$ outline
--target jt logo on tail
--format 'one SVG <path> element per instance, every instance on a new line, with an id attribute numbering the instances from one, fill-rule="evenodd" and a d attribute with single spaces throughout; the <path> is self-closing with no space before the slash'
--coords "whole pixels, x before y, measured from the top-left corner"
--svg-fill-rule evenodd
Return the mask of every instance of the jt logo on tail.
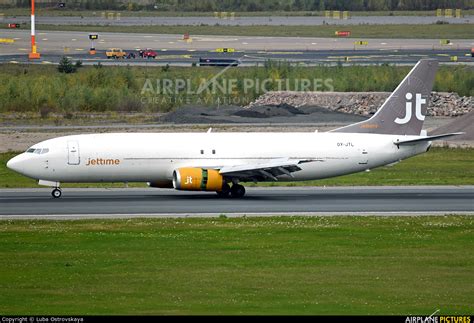
<path id="1" fill-rule="evenodd" d="M 419 136 L 423 127 L 426 111 L 433 86 L 438 65 L 437 61 L 433 59 L 422 59 L 417 63 L 372 117 L 368 120 L 363 121 L 333 130 L 331 132 L 358 133 L 371 133 L 397 135 L 408 135 Z"/>
<path id="2" fill-rule="evenodd" d="M 412 116 L 412 102 L 409 101 L 412 99 L 412 93 L 408 92 L 405 97 L 406 97 L 407 101 L 405 106 L 406 108 L 406 112 L 404 118 L 396 118 L 395 121 L 398 124 L 405 124 L 409 122 L 411 120 Z M 418 120 L 422 121 L 425 119 L 425 115 L 422 114 L 421 110 L 421 106 L 426 103 L 426 99 L 423 99 L 420 93 L 416 93 L 415 98 L 415 116 Z"/>

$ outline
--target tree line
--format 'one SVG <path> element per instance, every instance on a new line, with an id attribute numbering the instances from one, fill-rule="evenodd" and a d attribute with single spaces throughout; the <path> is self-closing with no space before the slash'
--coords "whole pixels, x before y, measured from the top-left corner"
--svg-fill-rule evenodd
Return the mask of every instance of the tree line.
<path id="1" fill-rule="evenodd" d="M 335 10 L 362 11 L 417 10 L 435 10 L 439 8 L 448 8 L 469 9 L 474 8 L 474 0 L 137 0 L 133 1 L 129 0 L 71 0 L 67 1 L 59 0 L 37 0 L 39 6 L 53 6 L 61 2 L 65 2 L 68 8 L 76 9 L 99 10 L 145 10 L 150 9 L 168 11 L 197 11 L 201 12 L 220 11 L 252 12 L 265 11 L 312 11 Z M 30 0 L 12 0 L 9 4 L 18 7 L 28 7 L 30 4 Z M 6 3 L 9 1 L 1 1 L 0 3 Z"/>

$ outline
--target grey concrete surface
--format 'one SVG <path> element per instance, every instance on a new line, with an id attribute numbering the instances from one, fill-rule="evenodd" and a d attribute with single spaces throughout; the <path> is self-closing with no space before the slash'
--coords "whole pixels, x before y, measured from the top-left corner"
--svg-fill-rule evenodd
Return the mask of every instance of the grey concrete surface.
<path id="1" fill-rule="evenodd" d="M 463 49 L 469 52 L 474 45 L 474 39 L 460 39 L 452 40 L 450 45 L 441 45 L 439 39 L 369 39 L 347 38 L 289 37 L 236 36 L 193 35 L 191 31 L 191 42 L 183 41 L 183 35 L 173 34 L 112 33 L 99 33 L 99 40 L 95 42 L 95 47 L 98 51 L 113 47 L 119 47 L 124 49 L 149 48 L 162 51 L 180 50 L 187 51 L 212 51 L 218 48 L 233 48 L 237 51 L 277 51 L 281 53 L 299 51 L 312 51 L 355 50 L 375 50 L 379 51 L 394 50 L 413 50 L 417 49 L 430 50 L 456 50 Z M 89 32 L 51 31 L 44 31 L 36 29 L 36 39 L 39 52 L 63 54 L 65 48 L 69 49 L 69 53 L 86 53 L 90 47 Z M 30 50 L 30 31 L 26 29 L 20 30 L 0 30 L 2 38 L 11 38 L 16 41 L 12 44 L 0 44 L 0 55 L 26 53 Z M 369 41 L 367 46 L 354 46 L 354 41 L 363 40 Z"/>
<path id="2" fill-rule="evenodd" d="M 23 217 L 42 218 L 121 217 L 170 216 L 243 215 L 263 215 L 282 214 L 295 215 L 299 214 L 310 215 L 361 214 L 388 215 L 401 215 L 414 214 L 419 215 L 460 213 L 474 215 L 474 186 L 421 186 L 417 187 L 338 187 L 334 188 L 314 187 L 270 188 L 248 188 L 246 197 L 239 199 L 222 199 L 212 192 L 185 192 L 163 189 L 63 189 L 63 198 L 53 199 L 50 194 L 50 189 L 26 189 L 0 190 L 0 218 L 5 219 Z"/>

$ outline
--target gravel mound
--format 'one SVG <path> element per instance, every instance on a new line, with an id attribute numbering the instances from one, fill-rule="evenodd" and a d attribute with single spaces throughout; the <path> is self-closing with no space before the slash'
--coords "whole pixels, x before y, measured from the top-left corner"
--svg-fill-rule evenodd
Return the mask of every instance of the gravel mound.
<path id="1" fill-rule="evenodd" d="M 256 106 L 264 106 L 269 105 L 276 106 L 285 104 L 299 109 L 306 106 L 319 106 L 334 111 L 365 116 L 372 116 L 391 93 L 389 92 L 305 92 L 283 91 L 276 92 L 268 92 L 258 98 L 246 107 L 251 109 Z M 468 113 L 474 110 L 474 106 L 472 97 L 465 96 L 461 97 L 456 93 L 436 92 L 432 92 L 428 109 L 428 116 L 460 116 Z"/>
<path id="2" fill-rule="evenodd" d="M 322 123 L 328 123 L 347 124 L 361 121 L 366 119 L 366 117 L 329 110 L 328 109 L 316 106 L 295 107 L 287 104 L 282 104 L 278 105 L 258 106 L 255 105 L 251 108 L 244 108 L 236 106 L 228 106 L 217 108 L 188 106 L 180 108 L 165 115 L 155 121 L 162 123 L 189 124 L 210 124 L 255 123 Z"/>

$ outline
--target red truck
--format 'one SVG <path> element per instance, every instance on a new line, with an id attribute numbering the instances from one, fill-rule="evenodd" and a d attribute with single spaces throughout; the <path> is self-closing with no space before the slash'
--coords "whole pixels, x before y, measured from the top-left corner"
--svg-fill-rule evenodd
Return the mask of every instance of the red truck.
<path id="1" fill-rule="evenodd" d="M 139 56 L 143 58 L 153 58 L 153 59 L 157 56 L 157 52 L 153 50 L 148 48 L 149 49 L 141 50 L 139 52 Z"/>

